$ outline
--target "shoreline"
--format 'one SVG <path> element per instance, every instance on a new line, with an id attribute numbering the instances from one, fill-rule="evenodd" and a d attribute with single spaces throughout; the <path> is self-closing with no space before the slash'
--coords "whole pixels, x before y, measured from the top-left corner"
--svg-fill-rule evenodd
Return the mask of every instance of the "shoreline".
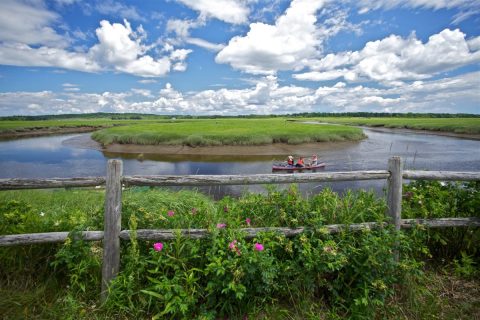
<path id="1" fill-rule="evenodd" d="M 162 145 L 144 145 L 122 144 L 112 144 L 101 148 L 101 151 L 109 153 L 149 154 L 166 155 L 198 155 L 221 156 L 235 155 L 252 156 L 276 156 L 288 154 L 295 156 L 311 156 L 312 152 L 319 152 L 330 149 L 334 146 L 337 148 L 345 148 L 360 141 L 342 141 L 338 142 L 306 143 L 297 145 L 281 143 L 276 143 L 268 145 L 242 146 L 216 146 L 194 147 L 184 146 Z"/>
<path id="2" fill-rule="evenodd" d="M 72 127 L 52 128 L 30 129 L 26 128 L 25 130 L 19 131 L 8 131 L 0 132 L 0 138 L 1 140 L 26 138 L 46 136 L 53 135 L 58 135 L 74 133 L 83 133 L 92 132 L 106 127 L 103 127 L 78 126 L 80 127 Z"/>

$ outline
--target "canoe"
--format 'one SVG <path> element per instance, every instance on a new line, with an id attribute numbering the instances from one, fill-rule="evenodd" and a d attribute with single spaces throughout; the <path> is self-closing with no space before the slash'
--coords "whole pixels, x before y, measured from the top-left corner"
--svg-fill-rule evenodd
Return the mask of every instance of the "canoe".
<path id="1" fill-rule="evenodd" d="M 298 167 L 285 165 L 273 165 L 272 167 L 272 171 L 278 171 L 283 170 L 288 171 L 307 170 L 312 170 L 316 169 L 323 168 L 326 166 L 326 163 L 318 163 L 317 165 L 311 166 Z"/>

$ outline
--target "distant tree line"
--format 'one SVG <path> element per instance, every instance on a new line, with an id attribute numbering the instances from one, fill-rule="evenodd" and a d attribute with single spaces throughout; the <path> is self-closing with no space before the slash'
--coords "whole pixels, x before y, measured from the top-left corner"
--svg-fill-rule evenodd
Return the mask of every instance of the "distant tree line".
<path id="1" fill-rule="evenodd" d="M 390 117 L 402 118 L 406 117 L 413 118 L 479 118 L 480 114 L 454 113 L 390 113 L 368 112 L 348 112 L 342 113 L 320 112 L 312 112 L 285 114 L 259 115 L 252 114 L 248 115 L 227 116 L 219 115 L 202 115 L 198 116 L 190 115 L 163 115 L 132 113 L 107 113 L 100 112 L 96 113 L 74 114 L 47 115 L 29 116 L 16 115 L 0 117 L 0 120 L 34 121 L 45 120 L 78 119 L 85 119 L 108 118 L 115 120 L 130 120 L 153 119 L 208 119 L 231 118 L 259 118 L 288 117 L 292 118 L 299 117 L 363 117 L 367 118 Z"/>

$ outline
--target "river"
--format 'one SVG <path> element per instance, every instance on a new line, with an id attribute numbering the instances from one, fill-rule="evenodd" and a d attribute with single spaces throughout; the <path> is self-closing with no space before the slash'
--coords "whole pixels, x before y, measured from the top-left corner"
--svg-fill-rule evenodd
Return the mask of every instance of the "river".
<path id="1" fill-rule="evenodd" d="M 108 153 L 98 150 L 98 145 L 89 138 L 91 134 L 71 134 L 65 135 L 30 138 L 4 141 L 0 141 L 0 178 L 41 178 L 99 176 L 105 175 L 107 160 L 113 158 L 123 159 L 125 175 L 156 175 L 160 174 L 173 175 L 202 174 L 248 174 L 271 173 L 272 161 L 282 160 L 288 155 L 258 156 L 234 155 L 225 156 L 185 155 L 163 155 L 147 154 L 140 157 L 136 154 Z M 320 162 L 326 162 L 327 166 L 321 171 L 341 171 L 386 169 L 388 158 L 395 155 L 402 156 L 405 169 L 458 171 L 480 171 L 480 141 L 430 134 L 407 130 L 363 128 L 368 138 L 359 142 L 349 143 L 332 143 L 311 151 L 319 154 Z M 320 189 L 327 186 L 337 191 L 362 188 L 375 190 L 380 194 L 385 186 L 385 181 L 362 181 L 358 182 L 316 183 L 302 184 L 301 190 L 307 193 L 315 193 Z M 240 194 L 246 187 L 233 187 L 221 187 L 203 188 L 202 190 L 217 197 L 227 194 Z M 265 189 L 261 186 L 249 186 L 250 191 L 259 192 Z"/>

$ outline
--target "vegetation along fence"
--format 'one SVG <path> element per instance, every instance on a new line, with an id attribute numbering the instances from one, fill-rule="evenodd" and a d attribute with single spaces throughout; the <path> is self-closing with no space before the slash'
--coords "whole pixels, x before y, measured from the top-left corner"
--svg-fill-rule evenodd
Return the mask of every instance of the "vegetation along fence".
<path id="1" fill-rule="evenodd" d="M 104 231 L 84 231 L 80 233 L 83 240 L 90 241 L 103 241 L 102 290 L 102 299 L 106 298 L 109 282 L 119 273 L 120 259 L 120 240 L 130 240 L 130 230 L 121 230 L 122 194 L 122 186 L 187 186 L 220 185 L 274 184 L 337 181 L 344 181 L 388 179 L 387 198 L 387 214 L 397 230 L 401 228 L 410 228 L 418 223 L 431 228 L 480 226 L 480 218 L 401 219 L 402 179 L 418 180 L 467 181 L 480 180 L 480 172 L 411 171 L 402 169 L 402 162 L 400 157 L 393 157 L 388 160 L 388 170 L 286 174 L 227 175 L 145 176 L 122 176 L 123 164 L 121 160 L 108 160 L 106 177 L 66 178 L 40 179 L 0 179 L 0 190 L 56 188 L 73 187 L 91 187 L 105 184 L 106 189 L 104 223 Z M 69 232 L 51 232 L 45 233 L 7 235 L 0 235 L 0 246 L 25 245 L 31 244 L 63 242 L 69 237 Z M 157 230 L 149 229 L 137 230 L 137 238 L 141 240 L 170 240 L 175 238 L 176 230 L 161 229 Z M 252 238 L 262 231 L 276 231 L 290 238 L 303 232 L 305 228 L 266 228 L 248 228 L 242 229 L 246 234 L 246 238 Z M 378 223 L 369 222 L 360 224 L 344 225 L 329 225 L 325 226 L 330 233 L 336 233 L 343 229 L 355 230 L 376 227 Z M 183 229 L 179 232 L 184 236 L 196 239 L 207 237 L 209 232 L 205 229 Z"/>

